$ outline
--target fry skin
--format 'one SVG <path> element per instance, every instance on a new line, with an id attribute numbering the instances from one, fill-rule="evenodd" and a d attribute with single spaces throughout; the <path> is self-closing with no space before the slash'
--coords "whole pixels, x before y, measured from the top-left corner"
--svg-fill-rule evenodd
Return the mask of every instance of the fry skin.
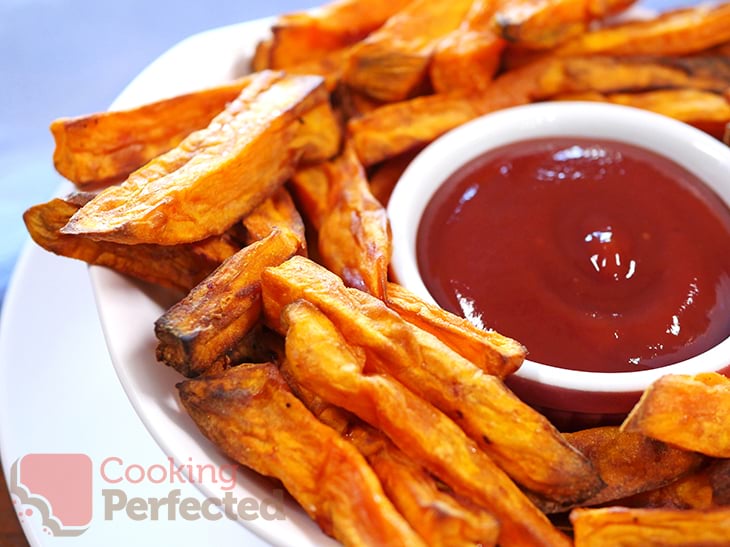
<path id="1" fill-rule="evenodd" d="M 730 379 L 716 373 L 704 373 L 693 376 L 683 375 L 666 375 L 655 382 L 646 390 L 637 404 L 621 426 L 623 431 L 639 432 L 647 436 L 685 449 L 716 457 L 725 458 L 730 457 Z"/>
<path id="2" fill-rule="evenodd" d="M 330 403 L 344 408 L 385 433 L 401 450 L 415 461 L 420 462 L 457 492 L 484 506 L 498 518 L 500 524 L 499 545 L 569 545 L 570 541 L 552 527 L 543 514 L 536 510 L 508 478 L 463 433 L 451 420 L 388 376 L 380 374 L 362 374 L 366 359 L 361 351 L 354 351 L 331 322 L 309 302 L 297 301 L 284 309 L 283 321 L 286 329 L 286 353 L 290 372 L 298 382 Z"/>
<path id="3" fill-rule="evenodd" d="M 317 306 L 341 330 L 347 341 L 365 351 L 370 367 L 381 372 L 386 372 L 458 423 L 477 444 L 520 484 L 547 497 L 562 500 L 577 500 L 590 496 L 603 485 L 587 459 L 570 446 L 546 419 L 514 396 L 499 379 L 484 373 L 477 367 L 454 352 L 436 338 L 406 322 L 379 300 L 358 290 L 345 288 L 340 278 L 308 259 L 295 257 L 280 266 L 266 270 L 262 277 L 262 291 L 266 320 L 276 331 L 285 332 L 279 320 L 283 308 L 298 299 L 305 299 Z"/>
<path id="4" fill-rule="evenodd" d="M 106 188 L 71 218 L 61 232 L 68 234 L 86 234 L 97 239 L 129 244 L 154 243 L 170 245 L 195 241 L 223 232 L 261 203 L 293 173 L 299 152 L 291 146 L 296 134 L 300 115 L 326 100 L 326 91 L 319 76 L 287 76 L 279 73 L 261 72 L 243 91 L 207 128 L 189 135 L 178 147 L 160 156 L 132 174 L 122 185 Z"/>
<path id="5" fill-rule="evenodd" d="M 72 198 L 60 199 L 56 198 L 46 203 L 33 206 L 24 213 L 23 217 L 27 230 L 35 242 L 45 249 L 59 255 L 81 260 L 90 264 L 104 266 L 147 282 L 182 291 L 188 291 L 208 275 L 224 260 L 238 250 L 237 245 L 224 236 L 217 236 L 195 243 L 176 246 L 163 246 L 151 244 L 132 246 L 106 242 L 98 242 L 85 237 L 61 234 L 61 229 L 89 197 L 79 201 Z"/>
<path id="6" fill-rule="evenodd" d="M 702 547 L 726 546 L 730 540 L 730 509 L 717 509 L 709 511 L 656 509 L 633 509 L 614 507 L 601 509 L 576 509 L 572 511 L 570 517 L 575 533 L 575 547 L 635 547 L 704 546 Z"/>
<path id="7" fill-rule="evenodd" d="M 159 341 L 156 352 L 158 360 L 172 367 L 187 377 L 195 377 L 222 366 L 219 362 L 258 323 L 261 316 L 261 298 L 260 281 L 263 270 L 268 267 L 278 265 L 296 253 L 300 245 L 298 237 L 290 231 L 274 230 L 265 238 L 246 247 L 228 259 L 214 272 L 196 287 L 183 299 L 163 314 L 155 323 L 155 334 Z"/>
<path id="8" fill-rule="evenodd" d="M 325 213 L 319 228 L 319 253 L 322 263 L 331 271 L 339 275 L 347 285 L 367 292 L 379 298 L 384 298 L 392 249 L 390 228 L 385 208 L 372 196 L 363 168 L 353 150 L 348 145 L 338 159 L 322 166 L 327 172 L 329 183 L 329 210 Z"/>
<path id="9" fill-rule="evenodd" d="M 204 435 L 236 461 L 264 475 L 277 478 L 323 531 L 348 546 L 393 545 L 426 546 L 386 499 L 376 477 L 359 452 L 331 429 L 318 421 L 291 392 L 273 363 L 258 365 L 239 365 L 218 376 L 182 382 L 178 386 L 181 401 Z"/>

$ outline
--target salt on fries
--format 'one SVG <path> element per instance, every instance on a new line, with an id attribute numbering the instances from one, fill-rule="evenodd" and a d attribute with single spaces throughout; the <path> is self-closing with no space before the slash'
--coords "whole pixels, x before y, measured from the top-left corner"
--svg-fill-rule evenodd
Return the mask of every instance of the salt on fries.
<path id="1" fill-rule="evenodd" d="M 32 207 L 23 216 L 33 240 L 51 252 L 97 264 L 186 294 L 156 322 L 157 358 L 189 378 L 178 385 L 182 403 L 202 432 L 232 458 L 262 474 L 278 478 L 323 531 L 347 545 L 569 545 L 571 540 L 559 528 L 574 532 L 575 545 L 726 545 L 730 540 L 730 381 L 715 374 L 664 377 L 649 388 L 623 425 L 563 433 L 513 395 L 501 381 L 521 366 L 526 351 L 517 341 L 477 328 L 388 280 L 391 240 L 384 205 L 396 180 L 419 148 L 450 129 L 493 110 L 538 101 L 576 99 L 637 106 L 685 121 L 730 143 L 730 4 L 678 10 L 644 21 L 606 19 L 630 6 L 631 0 L 596 2 L 569 0 L 339 0 L 318 9 L 281 16 L 253 55 L 253 73 L 230 83 L 126 110 L 56 120 L 52 125 L 55 167 L 83 192 Z"/>

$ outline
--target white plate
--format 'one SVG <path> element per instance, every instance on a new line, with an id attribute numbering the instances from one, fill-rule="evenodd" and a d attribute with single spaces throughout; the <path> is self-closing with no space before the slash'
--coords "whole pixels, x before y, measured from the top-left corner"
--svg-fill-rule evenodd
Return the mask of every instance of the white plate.
<path id="1" fill-rule="evenodd" d="M 180 296 L 139 283 L 105 268 L 91 266 L 90 271 L 102 325 L 115 370 L 132 404 L 146 427 L 165 452 L 179 462 L 211 463 L 216 466 L 231 464 L 201 433 L 179 404 L 175 384 L 183 379 L 177 372 L 157 362 L 155 358 L 156 339 L 153 330 L 153 322 Z M 263 19 L 210 31 L 188 38 L 164 54 L 140 74 L 115 101 L 111 108 L 126 108 L 161 98 L 224 82 L 244 73 L 258 41 L 268 34 L 271 20 Z M 277 545 L 315 546 L 336 545 L 334 541 L 324 535 L 293 500 L 287 499 L 285 503 L 286 520 L 265 520 L 239 521 L 261 537 Z M 239 471 L 233 495 L 238 499 L 253 497 L 260 500 L 272 496 L 272 485 L 251 471 Z M 196 483 L 206 496 L 222 497 L 225 493 L 219 483 Z"/>

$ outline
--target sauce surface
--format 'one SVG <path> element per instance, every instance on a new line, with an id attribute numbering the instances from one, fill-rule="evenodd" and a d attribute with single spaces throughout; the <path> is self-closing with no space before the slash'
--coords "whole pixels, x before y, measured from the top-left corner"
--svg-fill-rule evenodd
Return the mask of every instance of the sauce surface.
<path id="1" fill-rule="evenodd" d="M 455 172 L 435 194 L 426 209 L 418 230 L 417 253 L 420 272 L 429 291 L 441 306 L 474 322 L 521 341 L 528 348 L 530 360 L 563 368 L 607 372 L 631 371 L 665 366 L 701 353 L 730 336 L 730 209 L 694 175 L 673 162 L 648 150 L 617 142 L 579 138 L 551 138 L 518 142 L 486 153 Z"/>

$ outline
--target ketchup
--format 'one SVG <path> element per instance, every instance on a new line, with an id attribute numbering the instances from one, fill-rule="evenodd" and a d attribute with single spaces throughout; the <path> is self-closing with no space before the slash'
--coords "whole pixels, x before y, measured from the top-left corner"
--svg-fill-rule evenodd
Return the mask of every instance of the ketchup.
<path id="1" fill-rule="evenodd" d="M 574 370 L 616 372 L 661 367 L 700 354 L 730 336 L 730 210 L 700 179 L 672 161 L 645 149 L 619 142 L 581 138 L 552 138 L 523 141 L 490 151 L 462 167 L 443 184 L 427 206 L 418 231 L 417 250 L 419 268 L 427 288 L 440 305 L 480 325 L 517 339 L 527 346 L 533 361 Z"/>

